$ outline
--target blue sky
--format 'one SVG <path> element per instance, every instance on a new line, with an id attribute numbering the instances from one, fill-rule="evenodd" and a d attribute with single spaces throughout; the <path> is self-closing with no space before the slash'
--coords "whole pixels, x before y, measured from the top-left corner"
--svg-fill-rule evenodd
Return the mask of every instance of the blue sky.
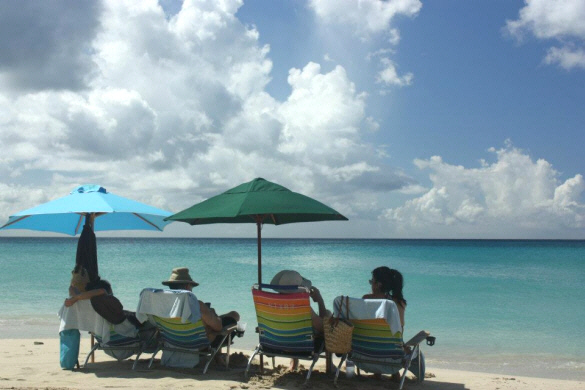
<path id="1" fill-rule="evenodd" d="M 353 0 L 319 1 L 150 1 L 134 2 L 103 1 L 69 7 L 68 2 L 3 2 L 0 9 L 0 138 L 6 152 L 0 159 L 0 217 L 5 220 L 12 213 L 64 195 L 79 184 L 98 183 L 113 192 L 175 212 L 254 177 L 264 177 L 325 202 L 351 218 L 349 223 L 308 224 L 265 229 L 264 236 L 486 238 L 585 238 L 584 162 L 583 157 L 585 110 L 585 3 L 581 0 L 483 1 Z M 163 235 L 200 236 L 254 236 L 253 228 L 234 226 L 189 227 L 174 223 Z"/>

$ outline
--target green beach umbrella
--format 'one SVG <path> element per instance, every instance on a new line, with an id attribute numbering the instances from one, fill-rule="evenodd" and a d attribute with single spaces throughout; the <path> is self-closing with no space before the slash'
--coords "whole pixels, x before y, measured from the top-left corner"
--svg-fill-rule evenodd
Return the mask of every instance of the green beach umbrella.
<path id="1" fill-rule="evenodd" d="M 349 220 L 335 210 L 312 198 L 292 191 L 280 185 L 261 178 L 257 178 L 249 182 L 244 183 L 223 193 L 196 204 L 165 219 L 167 220 L 184 222 L 194 225 L 221 223 L 254 223 L 257 227 L 258 257 L 258 283 L 262 282 L 261 267 L 261 225 L 266 224 L 280 225 L 290 223 L 341 220 Z"/>

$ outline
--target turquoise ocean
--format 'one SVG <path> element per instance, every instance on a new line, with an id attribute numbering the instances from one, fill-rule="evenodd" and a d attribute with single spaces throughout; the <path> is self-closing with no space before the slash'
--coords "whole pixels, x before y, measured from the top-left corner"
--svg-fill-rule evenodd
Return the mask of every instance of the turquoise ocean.
<path id="1" fill-rule="evenodd" d="M 263 239 L 263 278 L 266 283 L 280 269 L 295 269 L 318 286 L 329 308 L 337 295 L 362 296 L 370 291 L 369 281 L 373 268 L 384 265 L 401 270 L 405 279 L 404 295 L 407 300 L 405 339 L 424 329 L 437 337 L 436 346 L 424 348 L 429 372 L 435 367 L 554 378 L 585 379 L 585 275 L 585 241 L 416 240 Z M 109 281 L 126 309 L 135 310 L 141 289 L 147 287 L 162 287 L 161 282 L 169 277 L 172 267 L 189 266 L 193 278 L 201 284 L 193 291 L 202 301 L 210 302 L 219 314 L 236 308 L 248 326 L 244 337 L 236 340 L 238 348 L 252 350 L 257 342 L 255 314 L 250 289 L 257 279 L 257 248 L 255 239 L 167 238 L 98 238 L 98 254 L 100 275 Z M 57 313 L 66 296 L 76 252 L 77 238 L 4 238 L 0 239 L 0 338 L 38 338 L 57 337 L 59 322 Z"/>

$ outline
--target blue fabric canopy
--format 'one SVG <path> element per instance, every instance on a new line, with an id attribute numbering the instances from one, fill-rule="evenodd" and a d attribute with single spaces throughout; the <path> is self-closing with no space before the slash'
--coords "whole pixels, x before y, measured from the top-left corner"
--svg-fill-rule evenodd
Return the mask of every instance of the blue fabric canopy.
<path id="1" fill-rule="evenodd" d="M 163 220 L 173 213 L 109 193 L 101 186 L 91 184 L 75 188 L 69 195 L 18 213 L 10 216 L 8 222 L 4 225 L 0 229 L 25 229 L 39 231 L 48 231 L 62 233 L 74 236 L 80 233 L 83 227 L 85 216 L 91 214 L 95 215 L 93 231 L 120 230 L 156 230 L 161 231 L 170 221 Z"/>

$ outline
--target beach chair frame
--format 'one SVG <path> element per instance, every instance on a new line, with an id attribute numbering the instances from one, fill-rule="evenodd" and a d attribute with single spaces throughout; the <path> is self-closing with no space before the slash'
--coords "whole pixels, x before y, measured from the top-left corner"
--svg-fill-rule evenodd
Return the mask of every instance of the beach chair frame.
<path id="1" fill-rule="evenodd" d="M 95 342 L 88 354 L 82 367 L 86 369 L 89 359 L 93 356 L 97 350 L 106 351 L 121 351 L 125 350 L 134 352 L 129 357 L 135 354 L 139 355 L 142 353 L 145 343 L 140 339 L 138 335 L 135 337 L 128 337 L 121 335 L 114 331 L 114 326 L 110 324 L 110 340 L 107 344 L 103 342 L 102 338 L 92 332 L 88 332 L 95 338 Z M 126 359 L 117 359 L 121 361 Z"/>
<path id="2" fill-rule="evenodd" d="M 421 372 L 420 344 L 426 340 L 428 346 L 432 346 L 435 342 L 435 337 L 431 336 L 429 331 L 421 331 L 407 342 L 403 344 L 402 337 L 402 332 L 398 332 L 399 342 L 389 341 L 395 339 L 396 335 L 393 335 L 386 340 L 380 340 L 380 342 L 393 343 L 398 347 L 400 352 L 396 351 L 380 358 L 368 358 L 354 352 L 354 341 L 352 338 L 352 351 L 342 355 L 340 362 L 337 367 L 334 379 L 334 384 L 336 387 L 341 367 L 346 360 L 351 360 L 355 363 L 367 363 L 390 367 L 396 367 L 399 371 L 403 369 L 398 390 L 402 390 L 406 376 L 413 360 L 418 357 L 418 372 Z M 354 324 L 354 335 L 356 334 L 356 330 L 360 328 L 360 324 L 376 319 L 369 320 L 350 318 L 348 320 Z M 334 299 L 334 308 L 339 309 L 343 295 Z M 417 377 L 417 382 L 422 382 L 425 378 Z M 355 365 L 359 376 L 360 372 L 358 365 Z M 387 334 L 391 334 L 390 329 Z"/>
<path id="3" fill-rule="evenodd" d="M 249 371 L 253 360 L 258 355 L 262 361 L 263 356 L 272 358 L 273 369 L 275 366 L 275 357 L 290 358 L 313 361 L 306 376 L 305 383 L 309 381 L 313 368 L 324 351 L 324 341 L 315 349 L 315 337 L 313 333 L 309 295 L 309 291 L 306 287 L 292 286 L 275 286 L 267 284 L 256 284 L 251 287 L 258 321 L 258 326 L 256 330 L 259 335 L 260 342 L 250 357 L 244 374 L 247 380 L 249 376 Z M 299 293 L 283 294 L 276 292 L 263 291 L 262 289 L 281 290 L 305 290 Z M 288 317 L 289 321 L 277 321 L 279 319 Z M 263 373 L 263 365 L 260 363 L 260 373 Z M 284 323 L 289 325 L 281 327 Z"/>
<path id="4" fill-rule="evenodd" d="M 163 318 L 152 315 L 148 315 L 150 321 L 154 324 L 156 324 L 159 342 L 146 368 L 150 369 L 158 352 L 162 351 L 177 352 L 195 354 L 208 359 L 203 370 L 204 375 L 207 371 L 210 364 L 218 353 L 224 346 L 227 347 L 227 355 L 225 365 L 226 370 L 229 369 L 229 363 L 230 347 L 232 340 L 232 333 L 237 329 L 237 324 L 225 326 L 220 333 L 222 337 L 218 347 L 213 347 L 206 334 L 202 320 L 200 320 L 195 323 L 188 322 L 182 323 L 180 318 Z M 182 338 L 176 334 L 166 325 L 170 323 L 181 324 L 186 330 L 195 332 L 198 335 L 194 338 Z M 140 354 L 136 358 L 135 367 L 138 360 Z"/>

